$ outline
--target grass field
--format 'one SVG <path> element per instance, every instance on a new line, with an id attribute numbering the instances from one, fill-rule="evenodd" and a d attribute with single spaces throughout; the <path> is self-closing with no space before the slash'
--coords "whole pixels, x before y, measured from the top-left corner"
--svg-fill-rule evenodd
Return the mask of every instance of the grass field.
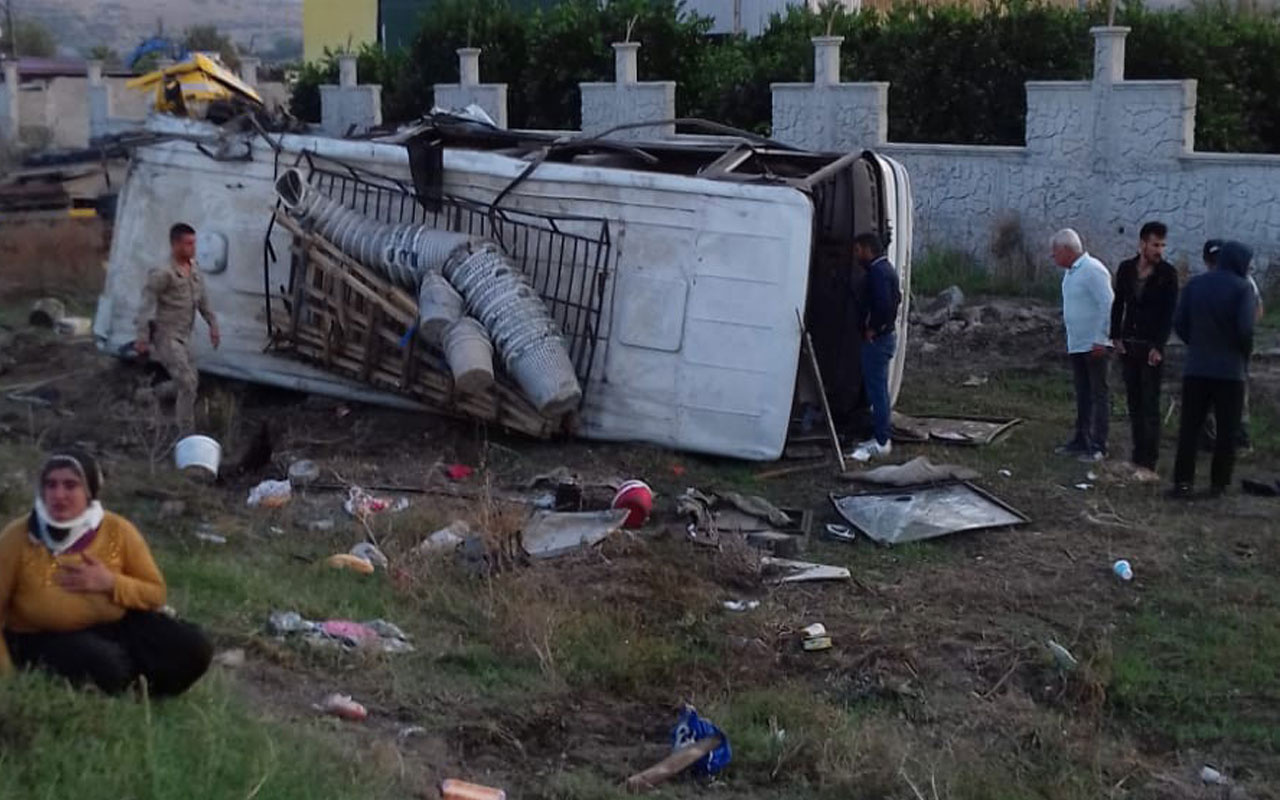
<path id="1" fill-rule="evenodd" d="M 625 777 L 662 758 L 678 704 L 690 701 L 730 735 L 735 760 L 716 782 L 677 780 L 653 796 L 1061 800 L 1212 797 L 1195 776 L 1211 762 L 1257 798 L 1275 798 L 1280 766 L 1280 531 L 1274 500 L 1233 496 L 1215 503 L 1169 504 L 1158 486 L 1086 479 L 1090 467 L 1050 455 L 1072 421 L 1069 378 L 1047 344 L 1031 342 L 1001 353 L 958 339 L 927 355 L 913 349 L 900 407 L 907 412 L 1017 416 L 1027 421 L 989 448 L 901 446 L 894 459 L 923 455 L 979 469 L 979 483 L 1033 519 L 1027 528 L 962 535 L 890 549 L 811 540 L 804 558 L 850 567 L 857 583 L 780 587 L 763 580 L 751 550 L 731 540 L 707 549 L 687 542 L 672 499 L 687 486 L 744 490 L 815 511 L 816 529 L 835 519 L 826 495 L 849 487 L 825 469 L 771 480 L 755 476 L 770 467 L 646 448 L 583 442 L 543 444 L 485 436 L 474 427 L 362 408 L 338 420 L 330 407 L 270 398 L 234 385 L 205 386 L 234 399 L 239 430 L 267 417 L 284 420 L 277 465 L 306 456 L 350 480 L 420 484 L 432 463 L 459 459 L 483 468 L 468 486 L 515 486 L 560 463 L 591 476 L 644 476 L 660 493 L 659 514 L 642 533 L 607 541 L 597 552 L 475 576 L 462 565 L 409 552 L 423 536 L 461 516 L 499 541 L 520 525 L 518 514 L 500 503 L 416 495 L 408 512 L 378 518 L 368 532 L 342 514 L 340 493 L 302 492 L 283 510 L 245 509 L 247 488 L 273 469 L 214 487 L 185 483 L 117 416 L 126 383 L 111 365 L 42 338 L 19 338 L 26 355 L 13 380 L 65 369 L 67 358 L 98 364 L 102 382 L 64 391 L 64 415 L 0 400 L 0 510 L 7 519 L 25 513 L 40 452 L 58 444 L 87 440 L 109 465 L 106 504 L 138 522 L 169 581 L 171 605 L 209 630 L 220 650 L 243 649 L 247 663 L 238 669 L 217 668 L 188 696 L 164 703 L 105 698 L 32 675 L 0 684 L 0 798 L 431 798 L 439 779 L 456 777 L 506 788 L 512 798 L 620 798 Z M 313 618 L 389 619 L 410 632 L 417 650 L 399 655 L 319 651 L 272 639 L 263 630 L 270 611 L 289 609 Z M 1275 474 L 1280 421 L 1269 373 L 1260 369 L 1251 398 L 1256 450 L 1240 463 L 1240 475 Z M 371 533 L 392 558 L 392 571 L 368 577 L 328 569 L 319 562 Z M 348 723 L 318 715 L 310 706 L 334 690 L 351 694 L 371 710 L 366 723 Z M 822 620 L 836 643 L 827 653 L 803 653 L 795 631 Z M 1050 638 L 1070 648 L 1080 666 L 1062 673 L 1044 646 Z M 1116 391 L 1113 443 L 1122 457 L 1128 435 Z M 1137 578 L 1122 584 L 1109 571 L 1120 556 L 1132 560 Z M 723 599 L 761 599 L 752 613 L 726 613 Z M 228 538 L 226 546 L 203 543 L 192 535 L 203 524 Z M 957 388 L 975 371 L 990 377 L 980 389 Z M 336 522 L 329 533 L 308 528 L 318 518 Z"/>

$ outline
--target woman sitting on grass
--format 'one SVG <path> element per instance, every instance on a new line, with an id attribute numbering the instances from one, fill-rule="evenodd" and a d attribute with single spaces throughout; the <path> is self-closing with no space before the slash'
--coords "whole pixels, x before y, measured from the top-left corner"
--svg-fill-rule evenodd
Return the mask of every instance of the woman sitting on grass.
<path id="1" fill-rule="evenodd" d="M 40 669 L 66 678 L 76 685 L 91 683 L 110 695 L 120 693 L 144 678 L 146 691 L 155 697 L 181 694 L 205 673 L 212 657 L 211 645 L 198 628 L 161 614 L 167 587 L 139 530 L 121 516 L 104 511 L 97 499 L 102 481 L 96 462 L 86 454 L 69 451 L 50 457 L 41 470 L 34 507 L 29 516 L 11 523 L 0 535 L 0 674 L 11 673 L 14 666 Z"/>

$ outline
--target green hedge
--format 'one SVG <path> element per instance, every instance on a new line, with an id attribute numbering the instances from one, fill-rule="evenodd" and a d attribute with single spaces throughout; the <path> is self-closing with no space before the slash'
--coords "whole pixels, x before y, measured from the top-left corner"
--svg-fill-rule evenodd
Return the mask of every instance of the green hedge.
<path id="1" fill-rule="evenodd" d="M 612 79 L 612 41 L 639 40 L 641 77 L 678 81 L 677 111 L 767 133 L 771 112 L 771 82 L 812 80 L 811 36 L 829 33 L 845 36 L 842 71 L 846 81 L 890 81 L 890 140 L 977 144 L 1022 144 L 1024 135 L 1025 81 L 1087 79 L 1093 66 L 1090 27 L 1103 21 L 1101 8 L 1086 13 L 1019 0 L 997 0 L 983 8 L 899 6 L 888 12 L 849 13 L 837 8 L 818 13 L 794 7 L 755 39 L 709 36 L 710 20 L 687 13 L 676 0 L 567 0 L 549 9 L 516 10 L 505 0 L 438 0 L 427 8 L 411 49 L 391 56 L 366 47 L 360 54 L 361 80 L 383 84 L 384 118 L 391 123 L 414 118 L 430 107 L 432 84 L 457 81 L 456 47 L 482 47 L 482 80 L 509 84 L 510 122 L 517 127 L 572 129 L 579 127 L 579 82 Z M 1280 152 L 1280 15 L 1243 14 L 1205 5 L 1184 11 L 1152 12 L 1136 4 L 1121 8 L 1116 23 L 1129 26 L 1127 72 L 1129 78 L 1198 79 L 1197 148 L 1212 151 Z M 336 79 L 336 57 L 305 67 L 293 97 L 294 113 L 305 119 L 319 119 L 318 84 Z"/>

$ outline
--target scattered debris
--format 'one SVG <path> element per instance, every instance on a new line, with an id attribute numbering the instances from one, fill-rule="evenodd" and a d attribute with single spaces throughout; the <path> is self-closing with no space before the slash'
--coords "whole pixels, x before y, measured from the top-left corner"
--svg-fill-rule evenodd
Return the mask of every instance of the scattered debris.
<path id="1" fill-rule="evenodd" d="M 348 488 L 348 494 L 343 506 L 347 513 L 359 520 L 364 520 L 373 514 L 389 511 L 398 512 L 408 508 L 409 502 L 407 498 L 402 497 L 393 502 L 386 498 L 373 496 L 357 485 L 353 485 Z"/>
<path id="2" fill-rule="evenodd" d="M 959 385 L 963 388 L 976 388 L 986 385 L 989 381 L 989 376 L 970 375 Z"/>
<path id="3" fill-rule="evenodd" d="M 338 553 L 327 558 L 325 563 L 330 567 L 337 569 L 345 569 L 357 572 L 361 574 L 372 574 L 376 571 L 374 565 L 367 559 L 348 553 Z"/>
<path id="4" fill-rule="evenodd" d="M 246 662 L 246 655 L 243 649 L 238 648 L 223 651 L 215 655 L 213 659 L 213 663 L 227 669 L 238 669 L 244 666 Z"/>
<path id="5" fill-rule="evenodd" d="M 1207 785 L 1214 785 L 1223 786 L 1230 785 L 1230 780 L 1217 769 L 1210 765 L 1206 764 L 1202 768 L 1200 772 L 1200 780 Z"/>
<path id="6" fill-rule="evenodd" d="M 794 521 L 789 515 L 761 497 L 730 492 L 720 495 L 720 499 L 731 504 L 742 512 L 757 517 L 767 519 L 773 526 L 783 528 L 793 525 Z"/>
<path id="7" fill-rule="evenodd" d="M 447 779 L 441 783 L 440 789 L 442 800 L 506 800 L 507 796 L 504 790 L 466 782 L 454 779 Z"/>
<path id="8" fill-rule="evenodd" d="M 349 552 L 350 555 L 361 559 L 369 563 L 378 568 L 385 570 L 389 567 L 389 561 L 386 555 L 375 545 L 369 542 L 360 542 L 353 546 Z"/>
<path id="9" fill-rule="evenodd" d="M 931 440 L 951 444 L 978 446 L 990 445 L 1007 434 L 1010 430 L 1022 422 L 1021 418 L 951 417 L 942 416 L 922 417 L 912 417 L 895 411 L 892 416 L 892 437 L 895 442 L 908 443 L 923 443 Z"/>
<path id="10" fill-rule="evenodd" d="M 786 573 L 779 579 L 779 583 L 789 583 L 834 580 L 850 580 L 852 576 L 850 571 L 846 568 L 801 561 L 772 557 L 764 557 L 760 563 L 766 570 Z"/>
<path id="11" fill-rule="evenodd" d="M 266 628 L 270 634 L 279 638 L 298 637 L 303 641 L 313 646 L 354 648 L 371 647 L 389 653 L 412 652 L 414 648 L 407 636 L 398 626 L 380 619 L 359 623 L 346 620 L 310 621 L 293 611 L 284 612 L 276 611 L 270 614 Z"/>
<path id="12" fill-rule="evenodd" d="M 1011 470 L 1002 468 L 998 470 L 998 475 L 1005 478 L 1012 478 L 1013 474 Z"/>
<path id="13" fill-rule="evenodd" d="M 1087 491 L 1093 488 L 1093 485 L 1090 483 L 1084 482 L 1074 484 L 1074 488 L 1081 491 Z"/>
<path id="14" fill-rule="evenodd" d="M 417 736 L 425 735 L 427 731 L 426 727 L 415 725 L 401 727 L 397 733 L 397 740 L 403 741 L 412 737 Z"/>
<path id="15" fill-rule="evenodd" d="M 630 792 L 638 792 L 652 788 L 691 768 L 695 775 L 716 775 L 731 761 L 731 751 L 728 739 L 721 730 L 712 723 L 700 717 L 692 706 L 687 705 L 681 710 L 677 723 L 671 733 L 672 751 L 667 757 L 653 766 L 628 778 L 625 784 Z"/>
<path id="16" fill-rule="evenodd" d="M 524 550 L 531 557 L 537 559 L 552 558 L 593 546 L 621 528 L 633 512 L 626 509 L 611 509 L 606 511 L 584 512 L 557 512 L 535 511 L 525 525 L 521 537 Z"/>
<path id="17" fill-rule="evenodd" d="M 313 483 L 320 478 L 320 468 L 316 463 L 310 460 L 298 460 L 289 465 L 288 472 L 289 481 L 295 486 L 304 487 Z"/>
<path id="18" fill-rule="evenodd" d="M 750 600 L 746 601 L 738 600 L 725 600 L 722 604 L 725 609 L 736 612 L 743 612 L 753 610 L 760 606 L 760 601 L 756 600 Z"/>
<path id="19" fill-rule="evenodd" d="M 332 532 L 335 528 L 335 522 L 331 519 L 321 519 L 312 521 L 307 523 L 306 527 L 309 532 L 317 533 Z"/>
<path id="20" fill-rule="evenodd" d="M 90 317 L 76 316 L 67 316 L 56 321 L 54 325 L 55 332 L 61 336 L 69 338 L 81 338 L 89 336 L 92 332 L 93 321 Z"/>
<path id="21" fill-rule="evenodd" d="M 1057 667 L 1064 672 L 1074 670 L 1078 665 L 1078 661 L 1069 650 L 1060 644 L 1053 640 L 1049 640 L 1046 645 Z"/>
<path id="22" fill-rule="evenodd" d="M 183 500 L 174 499 L 163 501 L 159 509 L 159 514 L 161 518 L 172 518 L 182 516 L 186 510 L 186 504 Z"/>
<path id="23" fill-rule="evenodd" d="M 320 703 L 312 705 L 314 709 L 318 711 L 352 721 L 364 721 L 368 715 L 364 706 L 353 700 L 350 696 L 335 693 L 327 696 Z"/>
<path id="24" fill-rule="evenodd" d="M 824 538 L 835 541 L 840 541 L 850 543 L 856 542 L 856 536 L 849 526 L 830 523 L 825 526 L 825 533 Z"/>
<path id="25" fill-rule="evenodd" d="M 981 475 L 975 470 L 963 466 L 947 464 L 935 465 L 925 456 L 919 456 L 902 464 L 881 466 L 868 470 L 845 473 L 842 477 L 847 480 L 882 485 L 900 487 L 952 481 L 968 481 L 977 479 Z"/>
<path id="26" fill-rule="evenodd" d="M 822 623 L 814 623 L 801 629 L 803 635 L 802 646 L 803 650 L 811 652 L 827 650 L 833 646 L 831 637 Z"/>
<path id="27" fill-rule="evenodd" d="M 630 529 L 640 528 L 645 524 L 652 510 L 653 498 L 652 490 L 645 482 L 633 479 L 625 482 L 620 485 L 610 504 L 611 509 L 626 509 L 628 513 L 623 523 L 623 527 Z"/>
<path id="28" fill-rule="evenodd" d="M 229 541 L 225 536 L 215 533 L 199 530 L 194 533 L 194 537 L 199 540 L 210 544 L 225 545 Z"/>
<path id="29" fill-rule="evenodd" d="M 765 530 L 746 533 L 745 537 L 748 544 L 759 549 L 767 550 L 775 556 L 787 558 L 793 557 L 799 553 L 802 540 L 798 537 L 778 531 Z"/>
<path id="30" fill-rule="evenodd" d="M 933 538 L 960 532 L 1022 525 L 1029 521 L 1027 517 L 969 482 L 958 481 L 949 483 L 887 491 L 879 491 L 847 496 L 830 496 L 836 511 L 859 532 L 882 544 L 894 544 Z"/>
<path id="31" fill-rule="evenodd" d="M 442 552 L 456 550 L 458 546 L 462 544 L 467 536 L 472 532 L 468 523 L 462 520 L 456 520 L 449 525 L 436 531 L 426 538 L 415 548 L 415 552 L 422 553 Z"/>
<path id="32" fill-rule="evenodd" d="M 446 477 L 455 482 L 464 480 L 474 474 L 474 468 L 461 464 L 456 463 L 447 465 L 442 469 Z"/>
<path id="33" fill-rule="evenodd" d="M 1112 570 L 1115 575 L 1123 581 L 1132 581 L 1134 574 L 1130 562 L 1125 559 L 1120 559 L 1113 563 Z"/>
<path id="34" fill-rule="evenodd" d="M 288 503 L 292 495 L 292 489 L 290 481 L 264 480 L 252 489 L 247 500 L 247 505 L 253 507 L 278 508 Z"/>
<path id="35" fill-rule="evenodd" d="M 1275 497 L 1280 496 L 1280 482 L 1249 479 L 1241 479 L 1241 489 L 1245 494 L 1262 497 Z"/>
<path id="36" fill-rule="evenodd" d="M 52 328 L 60 320 L 68 316 L 65 304 L 61 299 L 45 297 L 38 300 L 33 304 L 28 318 L 28 323 L 34 326 Z"/>

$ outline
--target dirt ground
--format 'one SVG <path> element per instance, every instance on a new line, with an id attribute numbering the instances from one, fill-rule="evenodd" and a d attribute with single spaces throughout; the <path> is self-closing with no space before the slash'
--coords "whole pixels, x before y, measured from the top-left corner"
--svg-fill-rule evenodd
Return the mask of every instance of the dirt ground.
<path id="1" fill-rule="evenodd" d="M 26 507 L 36 452 L 76 442 L 97 452 L 109 469 L 108 505 L 136 519 L 155 547 L 178 610 L 209 628 L 221 649 L 244 649 L 247 663 L 227 676 L 258 714 L 321 731 L 337 749 L 391 780 L 387 796 L 433 797 L 442 777 L 462 777 L 506 788 L 511 797 L 597 798 L 619 796 L 626 776 L 662 758 L 678 705 L 690 701 L 726 731 L 734 747 L 734 763 L 716 781 L 679 779 L 660 792 L 668 796 L 931 798 L 1280 798 L 1280 592 L 1276 500 L 1244 497 L 1174 506 L 1161 497 L 1164 485 L 1138 485 L 1051 454 L 1074 414 L 1057 330 L 1046 324 L 1009 337 L 998 322 L 944 334 L 913 333 L 901 411 L 1022 417 L 1008 437 L 988 447 L 900 446 L 894 462 L 919 455 L 980 470 L 979 484 L 1031 518 L 1030 525 L 890 548 L 823 541 L 818 534 L 835 516 L 828 494 L 852 490 L 829 465 L 770 479 L 756 476 L 779 466 L 699 457 L 655 448 L 579 441 L 532 442 L 475 425 L 204 379 L 199 415 L 235 466 L 265 429 L 272 456 L 207 486 L 186 482 L 172 471 L 164 417 L 132 400 L 142 372 L 11 316 L 0 344 L 16 363 L 0 380 L 0 510 L 13 517 Z M 639 476 L 659 492 L 656 513 L 647 526 L 585 553 L 531 565 L 509 554 L 528 507 L 502 501 L 537 475 L 560 465 L 599 485 Z M 812 509 L 815 521 L 802 558 L 851 568 L 855 581 L 779 586 L 760 573 L 758 553 L 729 535 L 712 547 L 689 542 L 674 499 L 689 486 L 760 494 L 781 505 Z M 314 618 L 385 616 L 410 632 L 417 650 L 405 655 L 316 651 L 273 639 L 263 631 L 268 613 L 284 607 Z M 366 530 L 342 513 L 340 491 L 306 490 L 280 510 L 245 509 L 247 490 L 302 457 L 320 463 L 323 483 L 412 488 L 409 511 L 377 517 Z M 1239 476 L 1276 474 L 1277 370 L 1262 359 L 1251 390 L 1255 450 L 1239 463 Z M 464 518 L 499 552 L 485 569 L 410 552 L 426 533 Z M 391 558 L 391 570 L 368 578 L 326 569 L 316 562 L 370 536 Z M 351 694 L 371 709 L 366 723 L 329 724 L 310 705 L 331 690 Z M 814 621 L 826 625 L 835 647 L 819 654 L 802 651 L 797 630 Z M 1119 387 L 1113 393 L 1113 452 L 1123 458 L 1129 437 Z M 1063 671 L 1045 646 L 1051 639 L 1068 648 L 1080 664 Z M 455 462 L 478 469 L 469 479 L 450 483 L 439 468 Z M 1205 763 L 1230 776 L 1232 786 L 1205 785 L 1199 777 Z M 1121 583 L 1109 570 L 1118 557 L 1131 560 L 1137 578 Z M 721 605 L 727 599 L 760 599 L 756 610 L 734 614 Z M 227 536 L 223 547 L 194 539 L 201 526 Z M 1170 463 L 1176 413 L 1167 426 L 1162 464 Z M 587 492 L 590 503 L 608 502 L 607 488 Z"/>

